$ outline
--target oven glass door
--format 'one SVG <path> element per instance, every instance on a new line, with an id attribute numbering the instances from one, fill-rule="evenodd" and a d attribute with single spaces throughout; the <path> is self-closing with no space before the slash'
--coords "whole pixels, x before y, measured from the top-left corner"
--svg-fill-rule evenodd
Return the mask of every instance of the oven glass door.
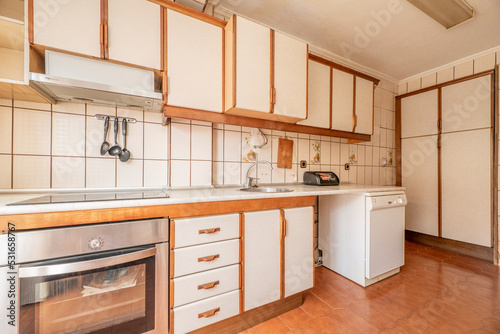
<path id="1" fill-rule="evenodd" d="M 29 334 L 90 333 L 102 334 L 106 333 L 137 334 L 153 330 L 155 326 L 155 263 L 156 249 L 151 246 L 137 248 L 42 262 L 21 267 L 19 271 L 20 283 L 20 333 Z"/>

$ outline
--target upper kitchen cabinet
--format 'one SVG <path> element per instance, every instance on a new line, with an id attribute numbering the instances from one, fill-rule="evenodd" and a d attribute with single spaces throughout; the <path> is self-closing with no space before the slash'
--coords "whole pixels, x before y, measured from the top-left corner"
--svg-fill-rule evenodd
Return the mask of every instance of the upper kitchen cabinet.
<path id="1" fill-rule="evenodd" d="M 297 124 L 329 129 L 330 125 L 331 112 L 330 97 L 331 68 L 328 66 L 315 61 L 309 60 L 308 81 L 308 115 L 307 119 L 299 122 Z"/>
<path id="2" fill-rule="evenodd" d="M 371 135 L 373 132 L 373 122 L 374 100 L 374 86 L 373 82 L 366 79 L 360 77 L 356 77 L 355 82 L 355 91 L 354 132 L 364 134 Z"/>
<path id="3" fill-rule="evenodd" d="M 61 4 L 46 0 L 33 0 L 33 43 L 55 49 L 96 57 L 113 60 L 159 70 L 161 66 L 161 7 L 146 0 L 102 0 L 72 1 Z"/>
<path id="4" fill-rule="evenodd" d="M 353 131 L 353 127 L 354 123 L 353 119 L 354 107 L 354 75 L 333 68 L 331 89 L 332 91 L 332 129 L 349 132 Z"/>
<path id="5" fill-rule="evenodd" d="M 0 6 L 0 60 L 0 81 L 9 82 L 24 82 L 26 73 L 27 63 L 26 51 L 27 47 L 25 36 L 25 29 L 26 29 L 24 17 L 25 9 L 25 4 L 23 0 L 3 0 Z"/>
<path id="6" fill-rule="evenodd" d="M 401 99 L 401 138 L 408 138 L 421 136 L 438 135 L 438 90 L 434 89 L 426 92 L 409 96 Z"/>
<path id="7" fill-rule="evenodd" d="M 246 19 L 233 15 L 225 29 L 225 113 L 294 123 L 307 117 L 307 44 L 284 35 Z"/>
<path id="8" fill-rule="evenodd" d="M 166 102 L 169 106 L 173 106 L 210 111 L 221 113 L 223 104 L 223 28 L 171 10 L 167 10 L 167 77 Z"/>

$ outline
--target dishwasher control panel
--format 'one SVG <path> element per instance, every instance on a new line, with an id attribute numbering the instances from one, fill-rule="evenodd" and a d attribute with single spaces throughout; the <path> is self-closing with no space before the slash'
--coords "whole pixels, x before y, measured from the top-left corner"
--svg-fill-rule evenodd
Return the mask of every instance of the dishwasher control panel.
<path id="1" fill-rule="evenodd" d="M 407 199 L 405 193 L 399 194 L 384 195 L 376 196 L 367 196 L 367 210 L 374 210 L 393 207 L 403 206 L 407 206 Z"/>

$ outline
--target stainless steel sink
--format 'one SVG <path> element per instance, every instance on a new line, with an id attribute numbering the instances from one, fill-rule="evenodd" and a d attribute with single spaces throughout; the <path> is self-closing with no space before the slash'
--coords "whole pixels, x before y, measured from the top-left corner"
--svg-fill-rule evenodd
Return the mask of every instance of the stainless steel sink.
<path id="1" fill-rule="evenodd" d="M 275 193 L 280 192 L 290 192 L 294 190 L 292 189 L 285 188 L 265 187 L 253 187 L 249 188 L 241 188 L 240 191 L 257 192 Z"/>

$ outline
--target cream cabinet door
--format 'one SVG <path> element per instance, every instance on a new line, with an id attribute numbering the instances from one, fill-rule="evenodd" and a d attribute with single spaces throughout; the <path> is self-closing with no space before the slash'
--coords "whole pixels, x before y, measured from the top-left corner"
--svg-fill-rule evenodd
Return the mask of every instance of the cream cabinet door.
<path id="1" fill-rule="evenodd" d="M 337 130 L 351 132 L 353 131 L 354 93 L 354 76 L 348 73 L 334 69 L 332 69 L 332 83 L 331 87 L 332 91 L 332 129 Z"/>
<path id="2" fill-rule="evenodd" d="M 402 186 L 406 188 L 406 193 L 408 201 L 406 208 L 406 229 L 412 231 L 435 236 L 438 236 L 438 224 L 439 220 L 438 201 L 438 158 L 437 135 L 402 139 L 402 160 L 401 164 L 402 172 Z"/>
<path id="3" fill-rule="evenodd" d="M 301 119 L 306 119 L 307 115 L 307 78 L 308 56 L 308 49 L 307 44 L 278 32 L 275 32 L 275 44 L 274 55 L 275 59 L 274 74 L 275 79 L 274 84 L 276 91 L 276 98 L 274 106 L 274 114 L 281 115 Z"/>
<path id="4" fill-rule="evenodd" d="M 419 136 L 434 135 L 438 134 L 438 90 L 437 89 L 407 97 L 401 99 L 401 137 L 406 138 Z"/>
<path id="5" fill-rule="evenodd" d="M 313 227 L 313 207 L 303 207 L 299 208 L 284 209 L 284 213 L 286 224 L 284 242 L 284 273 L 284 296 L 285 298 L 313 287 L 314 256 Z"/>
<path id="6" fill-rule="evenodd" d="M 330 128 L 330 116 L 331 112 L 330 105 L 330 99 L 331 71 L 330 67 L 315 61 L 309 60 L 308 79 L 308 112 L 307 119 L 299 122 L 296 124 L 325 128 Z"/>
<path id="7" fill-rule="evenodd" d="M 270 37 L 271 33 L 270 29 L 251 21 L 238 16 L 236 22 L 236 90 L 236 108 L 243 109 L 266 113 L 270 113 L 270 81 L 271 59 Z"/>
<path id="8" fill-rule="evenodd" d="M 489 75 L 448 86 L 442 87 L 442 132 L 445 133 L 475 129 L 486 128 L 491 127 L 491 76 Z"/>
<path id="9" fill-rule="evenodd" d="M 243 237 L 244 249 L 243 261 L 244 279 L 244 311 L 270 303 L 280 299 L 280 210 L 271 210 L 269 211 L 264 211 L 245 213 L 244 218 L 244 233 Z"/>
<path id="10" fill-rule="evenodd" d="M 491 192 L 491 129 L 486 129 L 476 130 L 443 134 L 441 150 L 442 172 L 442 237 L 450 239 L 491 247 L 491 207 L 492 203 Z M 407 202 L 410 203 L 410 197 Z"/>
<path id="11" fill-rule="evenodd" d="M 37 0 L 33 0 L 33 31 L 34 43 L 57 49 L 63 50 L 96 57 L 100 57 L 101 53 L 101 32 L 100 28 L 101 20 L 101 0 L 69 1 Z"/>
<path id="12" fill-rule="evenodd" d="M 161 7 L 151 2 L 142 0 L 108 0 L 108 37 L 109 59 L 115 60 L 160 70 L 161 68 Z"/>
<path id="13" fill-rule="evenodd" d="M 167 45 L 168 105 L 218 112 L 222 112 L 223 87 L 222 83 L 223 69 L 223 57 L 222 52 L 223 32 L 222 28 L 210 24 L 168 9 L 167 20 Z"/>
<path id="14" fill-rule="evenodd" d="M 356 88 L 355 91 L 355 104 L 356 126 L 354 130 L 355 133 L 366 134 L 371 135 L 373 132 L 373 120 L 374 86 L 373 82 L 356 76 L 355 81 Z"/>

